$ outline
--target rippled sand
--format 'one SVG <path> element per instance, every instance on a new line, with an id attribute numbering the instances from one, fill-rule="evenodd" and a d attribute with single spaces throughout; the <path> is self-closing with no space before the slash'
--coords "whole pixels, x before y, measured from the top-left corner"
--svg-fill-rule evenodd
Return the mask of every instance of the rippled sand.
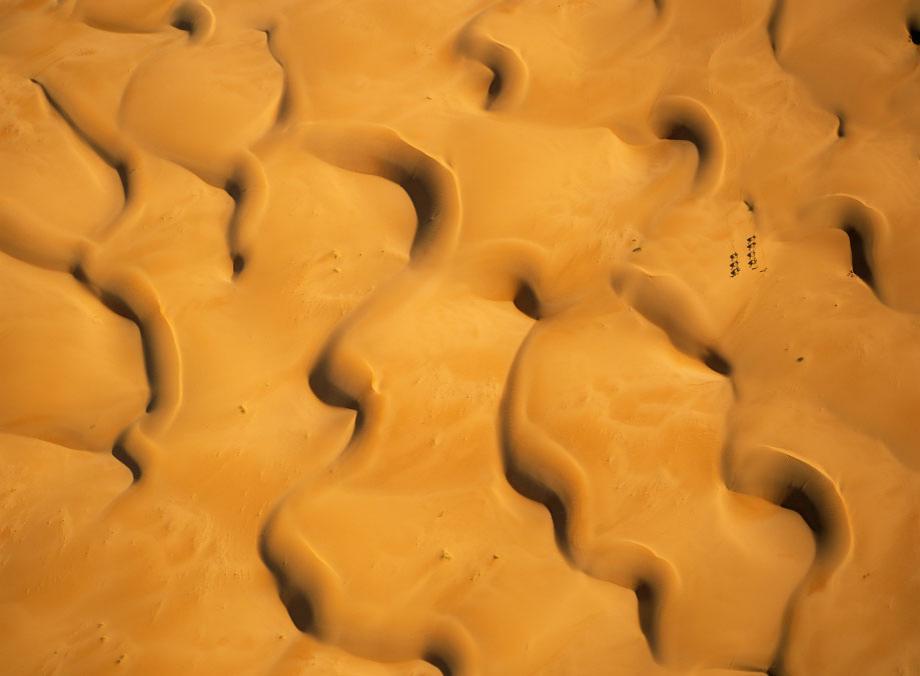
<path id="1" fill-rule="evenodd" d="M 920 675 L 920 37 L 920 3 L 901 0 L 509 0 L 494 2 L 379 0 L 6 0 L 0 7 L 0 667 L 3 674 L 304 674 L 313 676 Z"/>

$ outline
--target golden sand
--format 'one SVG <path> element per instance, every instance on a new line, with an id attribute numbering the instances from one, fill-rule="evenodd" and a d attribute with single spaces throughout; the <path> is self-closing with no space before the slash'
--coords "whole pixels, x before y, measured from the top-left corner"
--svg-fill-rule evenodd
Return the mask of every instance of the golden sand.
<path id="1" fill-rule="evenodd" d="M 591 676 L 665 674 L 805 676 L 920 675 L 920 46 L 920 3 L 906 0 L 188 0 L 7 0 L 0 4 L 0 668 L 3 674 Z"/>

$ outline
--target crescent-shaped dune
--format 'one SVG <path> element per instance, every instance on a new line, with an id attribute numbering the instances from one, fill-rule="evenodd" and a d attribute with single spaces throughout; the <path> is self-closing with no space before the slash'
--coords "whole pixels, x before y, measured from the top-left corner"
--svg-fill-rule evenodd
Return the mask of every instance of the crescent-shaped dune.
<path id="1" fill-rule="evenodd" d="M 9 0 L 0 3 L 0 675 L 606 676 L 920 676 L 920 1 L 904 0 Z"/>

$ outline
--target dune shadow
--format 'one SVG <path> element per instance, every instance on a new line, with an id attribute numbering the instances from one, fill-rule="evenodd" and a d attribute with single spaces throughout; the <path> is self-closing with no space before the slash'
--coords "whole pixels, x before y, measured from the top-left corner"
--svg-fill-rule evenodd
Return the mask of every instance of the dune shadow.
<path id="1" fill-rule="evenodd" d="M 305 592 L 296 585 L 292 583 L 283 566 L 271 553 L 268 543 L 268 528 L 263 528 L 260 535 L 258 547 L 260 558 L 274 579 L 279 597 L 295 627 L 303 633 L 318 636 L 315 613 L 313 604 Z"/>
<path id="2" fill-rule="evenodd" d="M 778 55 L 779 37 L 779 31 L 783 13 L 785 6 L 785 0 L 774 0 L 767 22 L 766 27 L 768 38 L 774 55 Z"/>
<path id="3" fill-rule="evenodd" d="M 852 272 L 863 281 L 873 292 L 877 293 L 875 277 L 872 266 L 869 260 L 869 247 L 863 232 L 867 226 L 859 226 L 852 224 L 846 224 L 841 228 L 847 236 L 849 242 Z"/>

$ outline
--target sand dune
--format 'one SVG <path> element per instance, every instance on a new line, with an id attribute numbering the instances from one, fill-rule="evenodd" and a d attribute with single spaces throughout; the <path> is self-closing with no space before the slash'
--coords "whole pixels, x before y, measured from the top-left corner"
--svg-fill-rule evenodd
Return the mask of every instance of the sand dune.
<path id="1" fill-rule="evenodd" d="M 920 4 L 906 0 L 525 0 L 422 2 L 379 0 L 13 0 L 0 6 L 0 668 L 4 674 L 628 675 L 920 675 L 920 265 Z"/>

